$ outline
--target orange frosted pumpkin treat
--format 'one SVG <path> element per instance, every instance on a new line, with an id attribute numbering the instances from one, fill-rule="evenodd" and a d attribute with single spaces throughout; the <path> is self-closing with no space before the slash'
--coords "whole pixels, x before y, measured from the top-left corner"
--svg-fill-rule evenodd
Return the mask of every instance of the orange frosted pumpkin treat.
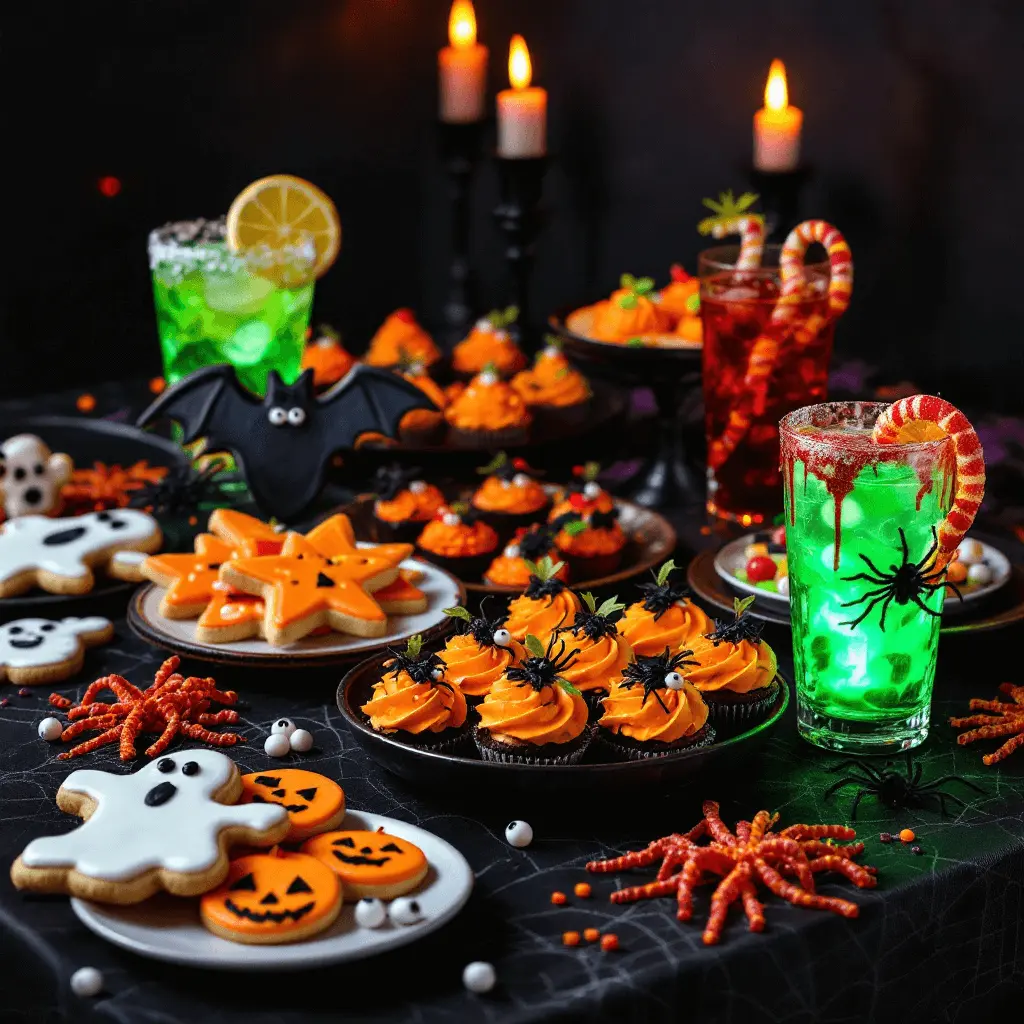
<path id="1" fill-rule="evenodd" d="M 699 307 L 699 278 L 689 275 L 680 265 L 675 264 L 670 269 L 671 282 L 659 291 L 657 300 L 659 307 L 675 321 L 693 315 Z M 696 297 L 696 309 L 694 301 Z"/>
<path id="2" fill-rule="evenodd" d="M 342 379 L 355 365 L 356 360 L 341 344 L 340 337 L 334 330 L 326 326 L 321 326 L 317 337 L 308 341 L 303 350 L 301 366 L 303 370 L 312 369 L 314 386 L 318 388 L 327 388 Z"/>
<path id="3" fill-rule="evenodd" d="M 484 574 L 484 581 L 493 585 L 510 588 L 520 592 L 526 589 L 536 565 L 544 557 L 559 565 L 556 575 L 563 583 L 569 580 L 568 566 L 560 561 L 553 544 L 553 534 L 546 525 L 536 524 L 528 529 L 517 530 L 512 540 L 492 562 Z"/>
<path id="4" fill-rule="evenodd" d="M 558 577 L 563 564 L 544 556 L 539 563 L 529 565 L 531 571 L 528 584 L 523 594 L 510 603 L 506 627 L 515 639 L 523 641 L 527 635 L 533 634 L 544 643 L 552 633 L 561 626 L 571 624 L 576 614 L 583 606 L 579 596 Z"/>
<path id="5" fill-rule="evenodd" d="M 665 333 L 672 329 L 675 320 L 650 298 L 654 290 L 654 281 L 649 278 L 637 278 L 625 273 L 621 280 L 621 288 L 613 293 L 607 302 L 594 307 L 593 321 L 590 334 L 594 340 L 622 343 L 638 338 Z"/>
<path id="6" fill-rule="evenodd" d="M 550 500 L 543 486 L 532 477 L 530 467 L 524 458 L 509 458 L 503 450 L 487 465 L 477 471 L 487 477 L 470 499 L 470 503 L 497 531 L 501 539 L 507 539 L 519 528 L 527 526 L 544 517 Z"/>
<path id="7" fill-rule="evenodd" d="M 581 465 L 574 466 L 572 480 L 556 496 L 554 504 L 549 516 L 549 521 L 554 521 L 568 513 L 580 516 L 587 515 L 594 511 L 611 512 L 615 507 L 614 499 L 600 484 L 597 479 L 601 468 L 599 463 L 591 461 Z"/>
<path id="8" fill-rule="evenodd" d="M 509 385 L 503 381 L 491 366 L 472 379 L 465 389 L 451 400 L 445 411 L 445 417 L 451 428 L 451 439 L 455 444 L 472 447 L 491 445 L 496 446 L 521 443 L 526 440 L 532 417 L 523 398 Z"/>
<path id="9" fill-rule="evenodd" d="M 381 540 L 413 542 L 423 528 L 445 504 L 445 497 L 439 488 L 418 477 L 420 470 L 393 464 L 380 467 L 375 477 L 374 528 L 375 537 Z"/>
<path id="10" fill-rule="evenodd" d="M 639 584 L 644 599 L 629 606 L 620 623 L 620 630 L 630 642 L 636 654 L 650 656 L 663 653 L 666 649 L 673 653 L 687 647 L 703 635 L 714 630 L 714 623 L 702 610 L 688 599 L 689 589 L 686 585 L 683 572 L 670 560 L 660 567 L 653 583 Z"/>
<path id="11" fill-rule="evenodd" d="M 420 389 L 437 406 L 437 411 L 421 409 L 411 410 L 402 417 L 399 427 L 399 433 L 402 440 L 420 444 L 424 444 L 439 440 L 444 428 L 444 419 L 443 412 L 448 402 L 443 390 L 430 376 L 422 363 L 413 361 L 403 365 L 400 370 L 400 375 Z"/>
<path id="12" fill-rule="evenodd" d="M 460 633 L 449 638 L 439 656 L 446 666 L 446 679 L 458 686 L 467 698 L 483 698 L 497 679 L 510 667 L 516 664 L 526 656 L 525 650 L 505 627 L 503 618 L 488 619 L 482 615 L 474 617 L 466 608 L 460 607 L 445 609 L 445 614 L 460 620 L 463 628 Z"/>
<path id="13" fill-rule="evenodd" d="M 427 874 L 429 865 L 423 852 L 409 841 L 382 831 L 346 830 L 329 832 L 310 839 L 301 848 L 303 853 L 316 858 L 338 875 L 347 900 L 371 899 L 392 900 L 416 888 Z"/>
<path id="14" fill-rule="evenodd" d="M 405 360 L 415 361 L 429 367 L 441 359 L 441 353 L 430 336 L 418 323 L 412 310 L 403 308 L 395 311 L 388 316 L 372 338 L 364 360 L 370 365 L 387 368 L 399 366 Z"/>
<path id="15" fill-rule="evenodd" d="M 467 337 L 455 346 L 452 355 L 452 367 L 455 372 L 466 375 L 475 375 L 491 364 L 501 376 L 510 376 L 525 367 L 526 359 L 508 330 L 518 317 L 518 307 L 511 306 L 504 310 L 494 310 L 486 317 L 477 321 Z"/>
<path id="16" fill-rule="evenodd" d="M 557 338 L 549 336 L 546 347 L 539 352 L 532 367 L 515 375 L 511 383 L 527 403 L 538 422 L 545 427 L 581 423 L 586 417 L 591 396 L 590 387 L 585 377 L 575 369 L 563 355 Z"/>
<path id="17" fill-rule="evenodd" d="M 417 540 L 417 546 L 427 559 L 447 569 L 462 579 L 478 579 L 498 547 L 499 539 L 496 531 L 472 510 L 458 503 L 450 507 L 439 509 L 433 520 L 427 523 Z"/>
<path id="18" fill-rule="evenodd" d="M 301 769 L 275 767 L 271 770 L 244 775 L 241 779 L 243 790 L 239 803 L 268 803 L 283 806 L 288 813 L 290 829 L 284 841 L 296 842 L 337 827 L 344 819 L 346 804 L 343 788 L 327 776 Z"/>
<path id="19" fill-rule="evenodd" d="M 628 539 L 617 522 L 618 510 L 614 508 L 607 512 L 597 510 L 581 513 L 567 512 L 550 524 L 557 529 L 555 544 L 560 556 L 568 560 L 574 579 L 582 581 L 603 576 L 616 570 L 621 562 L 622 554 Z"/>

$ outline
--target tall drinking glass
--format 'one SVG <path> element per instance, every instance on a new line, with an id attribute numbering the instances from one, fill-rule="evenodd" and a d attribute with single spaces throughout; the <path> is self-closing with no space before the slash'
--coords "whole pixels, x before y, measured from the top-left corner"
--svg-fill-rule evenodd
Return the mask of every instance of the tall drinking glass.
<path id="1" fill-rule="evenodd" d="M 934 577 L 935 531 L 951 506 L 955 471 L 954 454 L 948 439 L 908 444 L 875 444 L 870 432 L 886 404 L 853 402 L 816 405 L 789 413 L 780 424 L 799 732 L 810 742 L 830 749 L 869 754 L 911 749 L 927 738 L 944 589 L 941 574 Z"/>
<path id="2" fill-rule="evenodd" d="M 739 246 L 729 245 L 705 250 L 699 257 L 701 319 L 703 323 L 703 386 L 708 447 L 707 508 L 710 514 L 747 525 L 769 521 L 781 510 L 778 422 L 783 415 L 801 406 L 825 399 L 835 320 L 828 316 L 829 262 L 809 263 L 805 266 L 805 299 L 797 305 L 795 316 L 788 329 L 771 323 L 780 289 L 779 245 L 766 245 L 759 269 L 736 270 Z M 793 339 L 792 324 L 805 322 L 814 313 L 826 318 L 823 327 L 806 343 L 799 344 Z M 766 359 L 766 338 L 775 352 Z"/>
<path id="3" fill-rule="evenodd" d="M 282 286 L 254 271 L 255 260 L 270 257 L 266 252 L 249 259 L 230 252 L 225 241 L 224 221 L 197 220 L 166 225 L 149 235 L 149 254 L 159 335 L 166 381 L 171 384 L 202 366 L 226 363 L 233 365 L 242 384 L 261 396 L 266 392 L 268 371 L 275 370 L 290 384 L 299 373 L 306 330 L 309 323 L 313 294 L 311 270 L 316 250 L 294 249 L 274 257 L 287 260 L 290 273 L 282 276 L 302 283 Z"/>

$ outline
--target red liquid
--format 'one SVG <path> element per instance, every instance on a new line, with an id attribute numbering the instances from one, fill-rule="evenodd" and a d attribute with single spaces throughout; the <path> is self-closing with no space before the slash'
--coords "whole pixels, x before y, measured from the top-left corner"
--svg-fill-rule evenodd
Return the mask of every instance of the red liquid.
<path id="1" fill-rule="evenodd" d="M 802 346 L 795 342 L 790 331 L 770 324 L 778 291 L 777 281 L 728 272 L 701 279 L 701 315 L 704 329 L 703 376 L 706 433 L 710 450 L 713 442 L 726 436 L 731 413 L 737 409 L 749 423 L 734 449 L 717 468 L 709 466 L 707 508 L 712 514 L 749 524 L 769 521 L 783 509 L 782 477 L 780 468 L 778 422 L 784 415 L 800 407 L 823 402 L 827 396 L 827 379 L 835 322 L 831 317 L 813 340 Z M 754 393 L 745 384 L 751 352 L 757 339 L 767 333 L 779 341 L 778 354 L 755 408 Z M 813 314 L 827 317 L 828 303 L 823 280 L 816 280 L 812 296 L 797 306 L 796 320 L 801 323 Z"/>

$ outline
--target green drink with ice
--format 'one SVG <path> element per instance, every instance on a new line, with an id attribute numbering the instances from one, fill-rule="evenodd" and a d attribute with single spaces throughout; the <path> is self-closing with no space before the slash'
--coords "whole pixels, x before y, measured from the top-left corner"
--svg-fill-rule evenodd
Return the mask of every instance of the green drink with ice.
<path id="1" fill-rule="evenodd" d="M 800 734 L 817 745 L 848 752 L 881 753 L 915 747 L 927 734 L 945 583 L 934 567 L 935 531 L 950 509 L 954 476 L 952 444 L 947 439 L 915 443 L 879 445 L 870 439 L 875 420 L 887 406 L 877 403 L 832 403 L 800 409 L 781 420 L 780 430 L 785 496 L 790 597 Z"/>
<path id="2" fill-rule="evenodd" d="M 243 385 L 259 395 L 265 394 L 268 372 L 275 369 L 288 384 L 299 374 L 306 329 L 309 323 L 313 296 L 313 280 L 308 270 L 316 255 L 296 247 L 275 258 L 287 259 L 296 269 L 294 279 L 305 282 L 286 286 L 255 272 L 255 259 L 267 257 L 267 253 L 244 257 L 230 251 L 225 240 L 224 221 L 199 220 L 170 224 L 150 234 L 149 249 L 158 330 L 166 380 L 170 384 L 202 366 L 231 363 Z"/>

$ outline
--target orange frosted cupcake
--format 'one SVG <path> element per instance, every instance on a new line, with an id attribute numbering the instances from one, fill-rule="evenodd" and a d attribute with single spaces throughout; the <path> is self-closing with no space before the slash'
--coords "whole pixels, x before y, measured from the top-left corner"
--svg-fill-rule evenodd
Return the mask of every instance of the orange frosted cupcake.
<path id="1" fill-rule="evenodd" d="M 303 351 L 301 366 L 303 370 L 313 369 L 314 388 L 326 389 L 345 377 L 357 361 L 342 345 L 338 333 L 325 324 L 319 328 L 315 338 L 307 342 Z"/>
<path id="2" fill-rule="evenodd" d="M 499 677 L 526 657 L 526 651 L 519 642 L 513 639 L 502 618 L 488 619 L 482 615 L 475 617 L 466 609 L 460 606 L 443 610 L 445 614 L 462 621 L 463 628 L 460 634 L 450 637 L 439 656 L 448 668 L 446 678 L 458 687 L 471 702 L 484 698 Z"/>
<path id="3" fill-rule="evenodd" d="M 777 661 L 774 652 L 760 637 L 763 624 L 752 619 L 747 610 L 754 599 L 752 595 L 745 599 L 735 599 L 735 619 L 725 625 L 716 620 L 714 631 L 692 642 L 692 654 L 700 666 L 689 670 L 687 677 L 702 693 L 710 708 L 713 722 L 730 724 L 750 720 L 764 715 L 775 703 L 780 688 L 776 679 Z"/>
<path id="4" fill-rule="evenodd" d="M 569 512 L 580 517 L 593 511 L 610 512 L 615 508 L 615 502 L 611 495 L 602 487 L 597 478 L 601 468 L 599 463 L 592 461 L 573 467 L 571 480 L 557 495 L 548 519 L 553 522 Z"/>
<path id="5" fill-rule="evenodd" d="M 545 429 L 576 425 L 586 420 L 590 407 L 591 391 L 588 380 L 571 365 L 562 352 L 557 338 L 549 335 L 546 347 L 537 354 L 532 368 L 516 374 L 510 384 L 525 400 L 540 427 Z"/>
<path id="6" fill-rule="evenodd" d="M 691 316 L 699 309 L 699 278 L 689 275 L 682 266 L 675 264 L 670 268 L 671 282 L 657 293 L 656 300 L 659 307 L 675 322 L 684 317 Z M 696 299 L 696 310 L 694 306 L 694 299 Z"/>
<path id="7" fill-rule="evenodd" d="M 461 690 L 446 679 L 446 666 L 437 653 L 423 653 L 422 636 L 411 637 L 404 652 L 398 652 L 389 648 L 390 658 L 385 662 L 382 677 L 373 687 L 371 699 L 360 708 L 376 732 L 395 737 L 409 744 L 435 750 L 453 751 L 467 742 L 469 731 L 466 725 L 467 705 Z"/>
<path id="8" fill-rule="evenodd" d="M 437 407 L 437 411 L 418 409 L 411 410 L 402 417 L 399 426 L 399 436 L 404 441 L 415 444 L 431 444 L 441 440 L 445 430 L 445 422 L 443 412 L 447 405 L 447 398 L 443 390 L 430 376 L 422 363 L 413 361 L 402 364 L 399 370 L 400 375 L 421 390 Z"/>
<path id="9" fill-rule="evenodd" d="M 675 321 L 652 298 L 654 283 L 651 278 L 637 278 L 625 273 L 621 279 L 621 288 L 613 293 L 608 301 L 595 306 L 590 336 L 596 340 L 627 344 L 631 339 L 669 332 Z"/>
<path id="10" fill-rule="evenodd" d="M 412 309 L 398 309 L 388 316 L 372 338 L 364 361 L 373 366 L 388 368 L 398 367 L 403 361 L 414 361 L 429 367 L 441 359 L 441 353 L 430 336 L 418 323 Z"/>
<path id="11" fill-rule="evenodd" d="M 379 542 L 413 542 L 425 526 L 446 503 L 445 497 L 439 488 L 416 476 L 419 470 L 405 468 L 396 464 L 379 468 L 375 477 L 375 488 L 376 500 L 374 504 L 373 539 Z"/>
<path id="12" fill-rule="evenodd" d="M 522 397 L 498 376 L 491 366 L 472 379 L 465 389 L 451 400 L 445 412 L 445 417 L 451 427 L 450 438 L 453 443 L 465 447 L 499 446 L 524 443 L 527 438 L 532 417 Z"/>
<path id="13" fill-rule="evenodd" d="M 623 671 L 633 658 L 630 644 L 619 632 L 617 624 L 624 606 L 614 596 L 598 606 L 591 592 L 580 594 L 584 606 L 576 615 L 571 625 L 561 627 L 557 634 L 566 640 L 567 646 L 577 652 L 574 662 L 562 672 L 562 676 L 582 693 L 593 712 L 600 713 L 600 701 L 621 678 Z"/>
<path id="14" fill-rule="evenodd" d="M 651 656 L 662 653 L 667 648 L 671 653 L 690 646 L 692 642 L 714 629 L 714 623 L 702 610 L 688 599 L 689 590 L 684 581 L 684 573 L 670 560 L 660 567 L 653 583 L 640 584 L 638 588 L 644 596 L 642 600 L 627 607 L 619 628 L 637 654 Z"/>
<path id="15" fill-rule="evenodd" d="M 492 527 L 477 517 L 475 513 L 459 502 L 451 506 L 438 509 L 433 519 L 423 529 L 416 542 L 418 548 L 428 560 L 448 570 L 461 579 L 479 580 L 499 544 L 498 536 Z"/>
<path id="16" fill-rule="evenodd" d="M 580 581 L 598 578 L 616 571 L 621 563 L 623 550 L 629 540 L 617 522 L 618 509 L 605 512 L 596 510 L 580 515 L 570 512 L 553 521 L 552 526 L 556 528 L 555 545 L 559 555 L 568 562 L 574 579 Z"/>
<path id="17" fill-rule="evenodd" d="M 572 665 L 572 656 L 564 641 L 552 634 L 546 645 L 531 633 L 525 640 L 527 656 L 520 664 L 510 668 L 498 679 L 477 709 L 479 723 L 473 734 L 482 760 L 512 763 L 557 765 L 577 763 L 582 757 L 591 739 L 587 705 L 577 689 L 564 680 L 563 672 Z"/>
<path id="18" fill-rule="evenodd" d="M 489 464 L 478 469 L 478 473 L 485 474 L 486 478 L 470 499 L 471 506 L 479 512 L 482 518 L 494 527 L 502 541 L 508 540 L 517 529 L 528 526 L 545 517 L 550 499 L 543 486 L 529 475 L 530 468 L 526 460 L 519 458 L 510 459 L 505 452 L 499 452 Z"/>
<path id="19" fill-rule="evenodd" d="M 546 557 L 534 566 L 524 593 L 510 603 L 506 626 L 516 640 L 524 641 L 527 635 L 534 634 L 544 643 L 557 628 L 572 623 L 576 614 L 583 606 L 579 597 L 559 577 L 559 571 L 563 564 Z"/>
<path id="20" fill-rule="evenodd" d="M 526 359 L 508 330 L 517 320 L 519 308 L 512 306 L 504 310 L 494 310 L 486 317 L 476 322 L 466 339 L 456 345 L 452 354 L 452 367 L 455 372 L 467 376 L 472 376 L 483 371 L 489 364 L 502 376 L 508 377 L 526 367 Z"/>
<path id="21" fill-rule="evenodd" d="M 638 655 L 624 670 L 622 680 L 613 686 L 604 701 L 598 729 L 601 745 L 619 759 L 638 760 L 707 745 L 714 741 L 715 733 L 709 722 L 709 708 L 701 693 L 683 674 L 694 662 L 689 658 L 691 651 L 682 651 L 673 655 L 667 652 L 656 656 Z"/>
<path id="22" fill-rule="evenodd" d="M 568 567 L 560 561 L 553 545 L 553 534 L 547 525 L 535 524 L 529 528 L 516 531 L 511 543 L 506 546 L 498 557 L 494 559 L 484 575 L 484 581 L 493 585 L 523 591 L 529 584 L 531 574 L 535 573 L 537 565 L 545 556 L 553 563 L 560 564 L 556 577 L 566 583 L 569 578 Z"/>

